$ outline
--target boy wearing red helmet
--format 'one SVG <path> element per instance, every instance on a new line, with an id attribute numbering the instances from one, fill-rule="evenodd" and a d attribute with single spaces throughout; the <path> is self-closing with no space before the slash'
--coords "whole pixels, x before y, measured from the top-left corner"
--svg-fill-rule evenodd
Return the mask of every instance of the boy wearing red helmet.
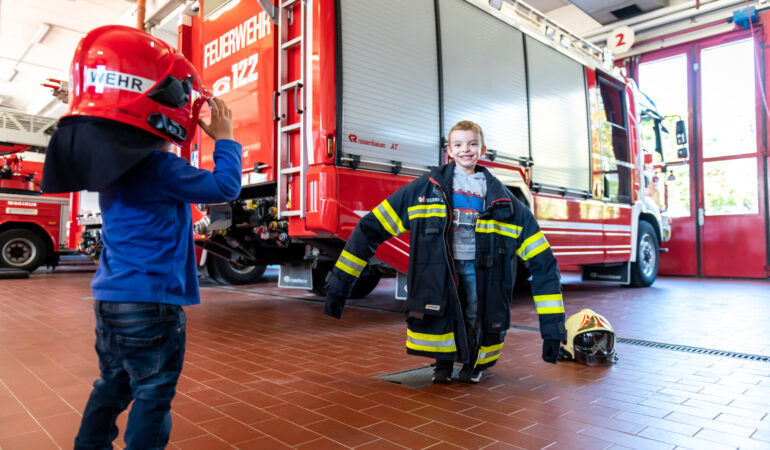
<path id="1" fill-rule="evenodd" d="M 224 102 L 216 98 L 209 100 L 211 119 L 207 125 L 197 117 L 205 98 L 198 74 L 184 57 L 161 41 L 139 30 L 120 26 L 107 26 L 90 31 L 80 42 L 73 59 L 69 111 L 61 120 L 48 148 L 42 183 L 44 192 L 98 191 L 103 221 L 101 262 L 91 283 L 96 321 L 96 345 L 100 374 L 89 397 L 75 443 L 75 449 L 110 448 L 118 433 L 116 418 L 133 401 L 124 438 L 128 449 L 165 448 L 171 429 L 170 409 L 183 363 L 186 321 L 183 306 L 200 303 L 190 203 L 214 203 L 232 200 L 240 194 L 241 164 L 241 145 L 233 141 L 232 114 Z M 191 141 L 197 124 L 215 141 L 214 172 L 198 169 L 168 150 L 173 144 L 186 145 Z"/>

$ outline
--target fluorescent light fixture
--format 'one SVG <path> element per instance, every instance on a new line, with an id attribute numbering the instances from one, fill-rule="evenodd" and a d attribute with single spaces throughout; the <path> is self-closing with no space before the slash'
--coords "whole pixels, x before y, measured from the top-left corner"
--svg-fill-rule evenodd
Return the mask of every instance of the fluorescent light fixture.
<path id="1" fill-rule="evenodd" d="M 44 40 L 51 28 L 51 25 L 47 23 L 41 23 L 36 30 L 32 36 L 30 41 L 32 44 L 36 44 L 40 43 Z"/>
<path id="2" fill-rule="evenodd" d="M 0 82 L 10 82 L 14 79 L 18 72 L 14 69 L 12 68 L 8 68 L 0 74 Z"/>
<path id="3" fill-rule="evenodd" d="M 556 33 L 556 29 L 550 26 L 546 26 L 545 33 L 546 37 L 554 41 Z"/>

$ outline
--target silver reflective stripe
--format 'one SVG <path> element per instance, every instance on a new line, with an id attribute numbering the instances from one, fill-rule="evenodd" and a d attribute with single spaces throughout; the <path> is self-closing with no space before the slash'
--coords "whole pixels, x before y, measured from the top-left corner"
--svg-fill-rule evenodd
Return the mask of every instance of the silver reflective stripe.
<path id="1" fill-rule="evenodd" d="M 407 341 L 419 346 L 434 347 L 454 347 L 455 343 L 454 339 L 451 339 L 443 341 L 437 341 L 418 339 L 411 336 L 407 335 Z"/>
<path id="2" fill-rule="evenodd" d="M 397 236 L 399 232 L 399 228 L 398 226 L 382 203 L 375 208 L 379 212 L 381 217 L 388 223 Z"/>
<path id="3" fill-rule="evenodd" d="M 410 219 L 415 216 L 419 217 L 419 216 L 427 214 L 440 214 L 445 217 L 446 213 L 446 209 L 443 205 L 429 208 L 421 209 L 409 210 L 408 213 Z"/>
<path id="4" fill-rule="evenodd" d="M 362 265 L 357 263 L 346 257 L 343 252 L 343 254 L 339 256 L 339 261 L 351 268 L 359 272 L 359 273 L 363 271 L 366 265 Z"/>
<path id="5" fill-rule="evenodd" d="M 544 236 L 539 239 L 531 243 L 524 248 L 525 249 L 520 250 L 522 258 L 525 259 L 528 257 L 530 252 L 531 252 L 541 245 L 548 242 Z"/>
<path id="6" fill-rule="evenodd" d="M 492 351 L 480 353 L 478 359 L 481 360 L 487 359 L 493 356 L 498 356 L 501 352 L 501 347 L 497 349 Z"/>
<path id="7" fill-rule="evenodd" d="M 536 301 L 535 304 L 537 308 L 552 307 L 563 307 L 563 301 L 559 300 L 556 300 L 552 301 Z"/>

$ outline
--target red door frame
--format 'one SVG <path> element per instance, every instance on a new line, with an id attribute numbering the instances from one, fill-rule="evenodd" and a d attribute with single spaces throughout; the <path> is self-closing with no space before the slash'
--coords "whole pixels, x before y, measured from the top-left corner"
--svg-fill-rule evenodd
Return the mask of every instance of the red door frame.
<path id="1" fill-rule="evenodd" d="M 715 245 L 712 238 L 708 238 L 709 230 L 714 234 L 715 222 L 736 227 L 730 230 L 739 235 L 751 236 L 757 226 L 767 228 L 767 210 L 764 178 L 766 174 L 762 156 L 765 152 L 762 98 L 760 94 L 760 87 L 763 83 L 761 72 L 758 78 L 755 73 L 755 94 L 756 148 L 753 154 L 757 162 L 758 185 L 757 190 L 758 213 L 756 218 L 750 224 L 745 217 L 740 220 L 731 219 L 727 216 L 705 216 L 704 225 L 697 227 L 700 241 L 699 250 L 701 258 L 699 266 L 699 275 L 708 276 L 760 277 L 767 276 L 767 261 L 768 255 L 766 250 L 767 246 L 768 234 L 764 233 L 765 249 L 758 250 L 757 246 L 745 245 L 744 252 L 736 252 L 727 245 Z M 753 38 L 755 64 L 762 63 L 761 57 L 756 50 L 762 41 L 761 29 L 758 25 L 752 30 L 741 30 L 700 40 L 693 43 L 695 59 L 699 66 L 698 72 L 702 72 L 701 54 L 703 50 L 747 39 Z M 702 153 L 703 149 L 699 144 L 698 163 L 698 207 L 705 208 L 705 193 L 704 164 L 708 162 Z M 695 77 L 698 109 L 702 112 L 702 77 Z M 702 114 L 697 114 L 697 138 L 699 143 L 703 142 Z M 738 264 L 738 260 L 748 260 L 764 261 L 759 267 L 751 268 Z M 747 158 L 749 154 L 743 154 L 726 157 L 708 158 L 710 160 L 726 160 Z M 743 257 L 736 260 L 736 253 Z M 712 222 L 711 227 L 706 226 L 708 221 Z M 759 253 L 764 253 L 764 259 Z"/>
<path id="2" fill-rule="evenodd" d="M 679 275 L 694 276 L 699 275 L 700 246 L 697 230 L 696 218 L 697 205 L 693 198 L 697 188 L 696 154 L 697 144 L 695 132 L 694 112 L 695 108 L 694 100 L 695 96 L 692 68 L 693 60 L 693 44 L 689 43 L 663 49 L 640 56 L 638 63 L 633 66 L 633 76 L 635 80 L 639 80 L 639 64 L 661 60 L 680 55 L 686 55 L 686 65 L 688 113 L 688 148 L 690 155 L 688 165 L 690 172 L 690 206 L 689 217 L 672 218 L 672 239 L 663 245 L 669 252 L 661 254 L 659 273 L 663 275 Z"/>
<path id="3" fill-rule="evenodd" d="M 660 60 L 679 55 L 685 55 L 687 59 L 688 111 L 688 144 L 690 152 L 689 168 L 690 172 L 690 217 L 672 219 L 672 241 L 667 242 L 670 253 L 661 256 L 660 274 L 685 275 L 702 275 L 704 266 L 702 253 L 704 228 L 697 225 L 698 216 L 697 211 L 704 203 L 704 186 L 701 174 L 703 162 L 701 153 L 702 127 L 700 111 L 702 102 L 700 80 L 692 69 L 694 62 L 700 63 L 700 51 L 706 48 L 754 37 L 755 43 L 755 58 L 758 59 L 763 70 L 755 80 L 758 85 L 756 90 L 757 156 L 759 182 L 758 191 L 758 200 L 759 214 L 764 217 L 766 263 L 765 268 L 765 276 L 770 276 L 770 205 L 768 205 L 768 194 L 770 158 L 767 153 L 767 145 L 770 131 L 766 123 L 766 115 L 760 94 L 760 86 L 764 85 L 766 98 L 769 94 L 764 75 L 770 70 L 770 50 L 760 44 L 770 41 L 769 30 L 760 23 L 751 30 L 738 30 L 699 40 L 681 44 L 642 55 L 637 62 L 631 65 L 631 76 L 638 81 L 638 64 Z M 756 49 L 758 45 L 765 51 L 758 55 Z M 761 21 L 770 19 L 770 14 L 764 14 Z M 730 258 L 734 255 L 722 255 Z M 692 238 L 681 237 L 683 234 Z"/>

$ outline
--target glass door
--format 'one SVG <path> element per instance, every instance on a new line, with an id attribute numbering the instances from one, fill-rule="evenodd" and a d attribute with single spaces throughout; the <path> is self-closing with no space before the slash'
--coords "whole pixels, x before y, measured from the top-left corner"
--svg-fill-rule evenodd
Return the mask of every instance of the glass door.
<path id="1" fill-rule="evenodd" d="M 692 200 L 694 182 L 691 176 L 693 163 L 691 157 L 688 164 L 667 167 L 659 184 L 662 185 L 661 205 L 665 210 L 664 215 L 672 219 L 672 239 L 661 245 L 669 251 L 661 255 L 659 273 L 670 275 L 698 275 L 698 267 L 695 210 Z M 688 75 L 688 69 L 691 65 L 689 48 L 661 52 L 643 57 L 639 65 L 638 72 L 639 88 L 657 105 L 658 112 L 668 117 L 662 122 L 672 136 L 675 131 L 675 121 L 682 119 L 688 126 L 688 132 L 692 130 L 692 126 L 689 113 L 691 106 L 688 93 L 692 91 Z M 664 160 L 670 162 L 678 159 L 675 145 L 663 146 Z M 644 145 L 654 145 L 651 139 L 644 139 Z M 671 137 L 664 137 L 664 141 L 670 141 Z M 688 137 L 688 142 L 692 142 L 692 138 Z"/>
<path id="2" fill-rule="evenodd" d="M 760 155 L 762 127 L 758 126 L 761 113 L 755 63 L 756 42 L 748 32 L 739 32 L 665 50 L 642 56 L 638 68 L 639 87 L 657 104 L 660 114 L 684 119 L 689 125 L 689 164 L 669 168 L 666 173 L 667 215 L 672 218 L 672 239 L 662 245 L 670 250 L 661 256 L 660 274 L 766 278 L 768 261 L 765 205 L 764 166 Z M 666 127 L 671 131 L 674 123 L 666 122 Z"/>
<path id="3" fill-rule="evenodd" d="M 706 42 L 695 45 L 699 61 L 698 92 L 700 99 L 700 168 L 701 196 L 699 200 L 698 221 L 701 238 L 701 274 L 705 276 L 766 277 L 766 243 L 763 187 L 760 182 L 763 169 L 758 151 L 757 108 L 757 84 L 755 80 L 755 40 L 750 37 L 739 40 Z"/>

